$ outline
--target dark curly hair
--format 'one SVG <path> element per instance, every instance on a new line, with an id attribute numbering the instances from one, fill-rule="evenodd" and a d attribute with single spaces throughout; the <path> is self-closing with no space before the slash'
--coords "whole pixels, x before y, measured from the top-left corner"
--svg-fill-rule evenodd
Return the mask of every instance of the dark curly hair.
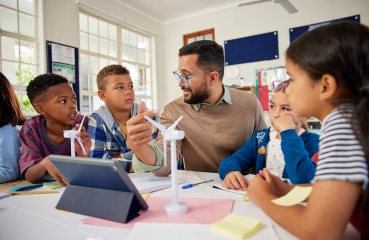
<path id="1" fill-rule="evenodd" d="M 130 73 L 130 71 L 125 67 L 121 65 L 117 64 L 112 64 L 114 65 L 110 65 L 106 66 L 100 70 L 97 76 L 97 85 L 99 90 L 105 90 L 106 81 L 105 81 L 107 76 L 116 75 L 129 75 Z"/>
<path id="2" fill-rule="evenodd" d="M 22 112 L 16 95 L 13 88 L 7 78 L 0 72 L 0 127 L 2 127 L 10 123 L 14 126 L 17 125 L 22 125 L 26 120 Z"/>
<path id="3" fill-rule="evenodd" d="M 186 55 L 194 54 L 198 54 L 198 57 L 196 65 L 204 70 L 208 70 L 217 71 L 219 75 L 219 79 L 222 80 L 224 73 L 224 52 L 222 46 L 213 41 L 207 40 L 199 40 L 201 41 L 196 41 L 182 47 L 179 51 L 178 57 Z"/>
<path id="4" fill-rule="evenodd" d="M 60 75 L 51 73 L 46 73 L 38 76 L 31 81 L 30 82 L 26 89 L 28 97 L 32 104 L 33 105 L 34 105 L 34 101 L 38 98 L 42 97 L 42 96 L 50 87 L 63 83 L 68 83 L 68 80 L 64 77 Z"/>

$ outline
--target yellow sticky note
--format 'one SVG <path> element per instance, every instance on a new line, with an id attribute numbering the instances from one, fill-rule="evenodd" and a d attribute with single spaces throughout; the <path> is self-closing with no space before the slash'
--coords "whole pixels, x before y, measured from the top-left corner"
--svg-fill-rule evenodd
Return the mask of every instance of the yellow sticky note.
<path id="1" fill-rule="evenodd" d="M 43 184 L 43 188 L 50 189 L 54 189 L 58 188 L 63 187 L 59 182 L 55 181 L 53 182 L 44 182 Z"/>
<path id="2" fill-rule="evenodd" d="M 247 202 L 251 200 L 249 199 L 248 196 L 245 195 L 243 198 L 243 201 Z"/>
<path id="3" fill-rule="evenodd" d="M 58 209 L 57 214 L 68 214 L 73 213 L 68 211 L 63 210 L 59 210 Z"/>
<path id="4" fill-rule="evenodd" d="M 260 220 L 250 218 L 231 213 L 228 216 L 221 220 L 212 224 L 211 223 L 211 228 L 217 231 L 222 233 L 239 239 L 243 239 L 249 236 L 261 228 L 262 224 Z"/>
<path id="5" fill-rule="evenodd" d="M 278 205 L 285 206 L 292 206 L 300 203 L 307 199 L 311 193 L 312 189 L 312 186 L 306 187 L 295 186 L 291 191 L 284 196 L 281 197 L 277 199 L 271 200 L 274 203 Z"/>
<path id="6" fill-rule="evenodd" d="M 146 201 L 150 194 L 151 193 L 145 193 L 141 194 L 142 198 Z"/>

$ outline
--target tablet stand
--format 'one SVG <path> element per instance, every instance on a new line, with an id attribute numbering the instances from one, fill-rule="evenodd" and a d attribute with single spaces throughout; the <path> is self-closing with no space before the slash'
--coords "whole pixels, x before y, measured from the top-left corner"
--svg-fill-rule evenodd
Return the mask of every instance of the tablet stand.
<path id="1" fill-rule="evenodd" d="M 56 208 L 60 210 L 64 210 L 80 214 L 104 219 L 124 223 L 128 222 L 139 215 L 140 208 L 138 202 L 137 204 L 134 198 L 134 193 L 121 191 L 104 189 L 73 185 L 68 185 L 65 190 L 58 203 Z"/>

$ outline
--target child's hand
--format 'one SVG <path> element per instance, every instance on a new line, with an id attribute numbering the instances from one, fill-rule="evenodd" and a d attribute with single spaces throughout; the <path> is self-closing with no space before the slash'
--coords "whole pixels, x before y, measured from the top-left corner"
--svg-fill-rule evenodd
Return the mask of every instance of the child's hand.
<path id="1" fill-rule="evenodd" d="M 92 144 L 91 139 L 88 134 L 84 126 L 82 126 L 81 131 L 77 136 L 79 136 L 84 147 L 86 154 L 83 151 L 80 145 L 77 140 L 78 139 L 73 140 L 75 141 L 75 149 L 78 156 L 83 157 L 90 157 L 90 151 Z M 74 130 L 78 130 L 80 124 L 76 124 L 76 126 L 72 129 Z"/>
<path id="2" fill-rule="evenodd" d="M 52 163 L 49 158 L 50 157 L 46 157 L 39 163 L 42 163 L 42 165 L 52 177 L 56 180 L 63 186 L 65 186 L 69 184 L 69 183 L 59 171 Z"/>
<path id="3" fill-rule="evenodd" d="M 274 192 L 277 197 L 280 197 L 286 195 L 294 186 L 295 185 L 291 185 L 283 181 L 277 176 L 273 174 L 270 174 L 271 177 L 273 181 L 274 187 Z M 260 170 L 259 173 L 265 180 L 265 178 L 264 171 Z"/>
<path id="4" fill-rule="evenodd" d="M 222 183 L 225 188 L 231 189 L 242 190 L 246 191 L 249 184 L 248 180 L 239 172 L 237 171 L 232 171 L 228 173 L 227 173 Z"/>
<path id="5" fill-rule="evenodd" d="M 258 205 L 260 208 L 263 201 L 268 201 L 276 198 L 275 194 L 274 179 L 267 169 L 265 168 L 261 171 L 263 175 L 259 174 L 255 175 L 255 177 L 249 183 L 247 194 L 250 199 L 251 200 L 257 205 Z"/>
<path id="6" fill-rule="evenodd" d="M 272 124 L 274 129 L 278 132 L 281 132 L 290 129 L 295 129 L 296 127 L 295 122 L 294 124 L 293 118 L 291 115 L 287 114 L 283 115 L 279 116 L 281 117 L 275 119 Z"/>

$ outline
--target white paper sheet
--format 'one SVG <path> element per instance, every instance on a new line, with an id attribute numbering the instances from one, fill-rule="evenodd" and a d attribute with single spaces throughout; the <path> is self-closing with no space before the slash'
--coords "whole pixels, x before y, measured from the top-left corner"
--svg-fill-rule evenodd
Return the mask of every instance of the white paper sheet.
<path id="1" fill-rule="evenodd" d="M 126 239 L 129 240 L 134 240 L 138 239 L 143 240 L 153 239 L 168 240 L 205 240 L 209 239 L 214 240 L 234 240 L 235 238 L 221 234 L 211 229 L 210 225 L 204 224 L 179 224 L 157 223 L 136 223 L 132 230 L 130 232 Z M 246 239 L 250 240 L 262 240 L 279 239 L 272 225 L 268 224 L 263 224 L 262 228 Z"/>
<path id="2" fill-rule="evenodd" d="M 155 176 L 154 174 L 150 173 L 145 173 L 141 174 L 137 174 L 133 175 L 134 174 L 129 174 L 129 176 L 139 192 L 140 193 L 144 193 L 151 192 L 162 189 L 166 188 L 171 187 L 172 183 L 171 182 L 171 177 L 159 176 Z M 183 180 L 179 179 L 178 180 L 178 184 L 180 184 L 184 182 Z"/>

